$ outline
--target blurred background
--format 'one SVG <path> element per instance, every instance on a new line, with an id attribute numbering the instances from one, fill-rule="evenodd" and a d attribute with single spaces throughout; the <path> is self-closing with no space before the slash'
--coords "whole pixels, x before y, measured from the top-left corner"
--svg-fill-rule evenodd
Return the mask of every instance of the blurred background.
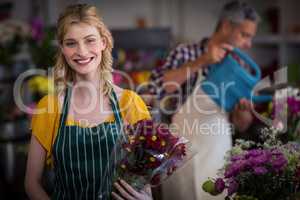
<path id="1" fill-rule="evenodd" d="M 196 42 L 209 35 L 213 32 L 216 25 L 219 11 L 226 0 L 158 0 L 89 0 L 85 1 L 67 0 L 0 0 L 0 136 L 0 199 L 27 199 L 23 185 L 30 134 L 29 130 L 30 116 L 26 111 L 34 107 L 39 98 L 54 90 L 49 86 L 47 76 L 26 76 L 17 95 L 12 94 L 17 80 L 22 73 L 30 69 L 50 69 L 53 65 L 57 44 L 55 40 L 55 24 L 59 14 L 68 4 L 85 2 L 95 5 L 99 8 L 106 24 L 112 32 L 115 42 L 115 47 L 113 51 L 115 72 L 113 81 L 120 86 L 138 90 L 138 93 L 143 93 L 143 88 L 138 86 L 148 82 L 151 69 L 162 64 L 168 52 L 178 44 L 182 42 Z M 261 67 L 264 76 L 272 76 L 274 71 L 283 67 L 288 67 L 288 84 L 299 86 L 300 74 L 300 0 L 248 0 L 259 12 L 263 21 L 259 24 L 258 33 L 253 42 L 253 47 L 249 52 Z M 26 104 L 25 109 L 20 109 L 15 103 L 21 100 Z M 132 83 L 117 71 L 126 72 L 133 81 Z M 155 193 L 155 198 L 159 200 L 159 188 Z"/>

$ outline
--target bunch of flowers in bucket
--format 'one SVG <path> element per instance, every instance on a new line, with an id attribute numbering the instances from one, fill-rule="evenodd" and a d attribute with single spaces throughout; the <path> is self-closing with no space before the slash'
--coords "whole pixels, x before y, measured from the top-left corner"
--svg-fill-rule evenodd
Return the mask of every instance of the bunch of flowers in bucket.
<path id="1" fill-rule="evenodd" d="M 300 89 L 296 88 L 289 87 L 287 88 L 276 91 L 274 101 L 270 103 L 267 112 L 262 113 L 264 118 L 268 119 L 272 119 L 272 126 L 276 127 L 281 133 L 280 139 L 284 142 L 293 141 L 300 142 Z"/>
<path id="2" fill-rule="evenodd" d="M 283 144 L 276 139 L 278 132 L 275 128 L 263 129 L 263 134 L 266 142 L 263 144 L 257 144 L 253 142 L 239 140 L 237 143 L 229 153 L 224 168 L 220 172 L 219 177 L 215 179 L 208 179 L 202 186 L 203 190 L 213 195 L 217 195 L 227 191 L 226 199 L 243 200 L 297 200 L 300 196 L 300 147 L 299 143 L 290 143 Z"/>
<path id="3" fill-rule="evenodd" d="M 172 134 L 168 128 L 163 124 L 157 124 L 150 120 L 142 120 L 133 125 L 130 125 L 125 128 L 123 137 L 119 137 L 119 138 L 112 153 L 111 161 L 115 164 L 108 169 L 107 168 L 104 179 L 112 178 L 112 182 L 116 182 L 120 178 L 126 181 L 134 188 L 139 191 L 139 190 L 143 189 L 146 184 L 150 184 L 152 186 L 157 186 L 164 180 L 169 177 L 179 168 L 190 159 L 193 155 L 190 144 L 184 137 Z M 102 187 L 100 197 L 105 199 L 109 195 Z"/>

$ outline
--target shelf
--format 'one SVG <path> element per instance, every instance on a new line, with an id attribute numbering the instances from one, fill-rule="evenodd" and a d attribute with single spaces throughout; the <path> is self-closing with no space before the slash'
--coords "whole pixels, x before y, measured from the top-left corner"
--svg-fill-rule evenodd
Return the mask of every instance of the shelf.
<path id="1" fill-rule="evenodd" d="M 286 35 L 285 38 L 285 42 L 288 44 L 296 45 L 300 45 L 300 34 L 296 35 Z"/>
<path id="2" fill-rule="evenodd" d="M 112 30 L 112 34 L 114 39 L 115 47 L 113 51 L 114 59 L 118 62 L 115 62 L 114 68 L 122 71 L 128 73 L 132 72 L 149 71 L 159 64 L 165 57 L 170 47 L 172 41 L 172 37 L 170 28 L 145 28 L 141 29 L 137 28 L 130 29 L 117 29 Z M 117 51 L 122 50 L 120 55 Z M 117 59 L 121 58 L 121 60 Z"/>
<path id="3" fill-rule="evenodd" d="M 253 41 L 254 44 L 263 45 L 278 45 L 283 41 L 283 37 L 280 35 L 271 34 L 269 35 L 260 35 L 255 37 Z"/>
<path id="4" fill-rule="evenodd" d="M 128 29 L 112 30 L 112 34 L 114 39 L 115 46 L 116 48 L 129 49 L 157 49 L 155 48 L 162 49 L 168 49 L 170 45 L 171 37 L 171 30 L 168 28 L 150 28 L 146 29 Z"/>
<path id="5" fill-rule="evenodd" d="M 276 45 L 285 44 L 300 45 L 300 35 L 275 35 L 269 34 L 271 35 L 261 35 L 254 38 L 253 43 L 257 45 Z"/>

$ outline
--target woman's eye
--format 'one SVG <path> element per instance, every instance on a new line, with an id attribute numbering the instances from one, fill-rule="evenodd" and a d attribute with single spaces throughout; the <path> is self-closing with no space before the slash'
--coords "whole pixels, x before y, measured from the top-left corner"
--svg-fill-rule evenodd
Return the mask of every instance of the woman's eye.
<path id="1" fill-rule="evenodd" d="M 89 43 L 93 43 L 97 40 L 93 39 L 88 39 L 87 42 Z"/>
<path id="2" fill-rule="evenodd" d="M 67 42 L 64 44 L 68 47 L 73 47 L 77 44 L 74 42 Z"/>

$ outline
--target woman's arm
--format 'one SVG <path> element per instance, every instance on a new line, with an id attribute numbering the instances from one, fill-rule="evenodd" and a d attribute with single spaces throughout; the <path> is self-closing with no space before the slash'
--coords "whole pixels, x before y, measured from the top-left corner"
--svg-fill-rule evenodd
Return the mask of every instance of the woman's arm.
<path id="1" fill-rule="evenodd" d="M 44 168 L 44 165 L 46 157 L 46 151 L 38 141 L 35 136 L 32 136 L 31 139 L 28 156 L 26 173 L 25 178 L 25 189 L 28 196 L 31 200 L 50 200 L 49 196 L 47 194 L 43 188 L 42 189 L 41 181 Z"/>

